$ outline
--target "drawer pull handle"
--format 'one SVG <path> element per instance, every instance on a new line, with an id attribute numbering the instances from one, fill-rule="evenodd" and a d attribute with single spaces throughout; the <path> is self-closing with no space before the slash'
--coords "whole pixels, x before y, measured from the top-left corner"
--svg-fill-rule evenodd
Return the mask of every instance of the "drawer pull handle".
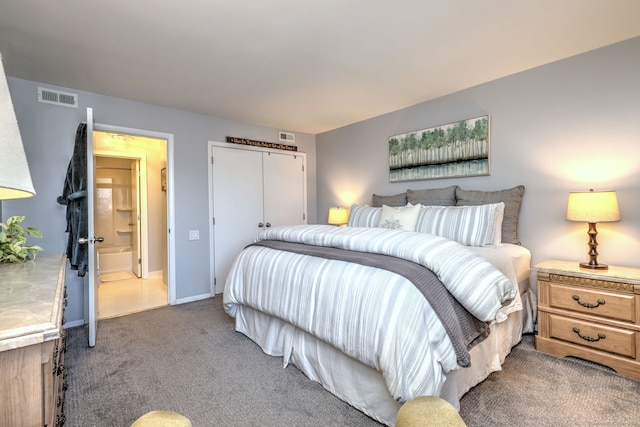
<path id="1" fill-rule="evenodd" d="M 602 340 L 606 338 L 606 335 L 602 333 L 598 333 L 598 338 L 595 338 L 584 335 L 581 335 L 579 328 L 575 327 L 574 326 L 573 331 L 573 332 L 577 334 L 580 338 L 589 342 L 596 342 Z"/>
<path id="2" fill-rule="evenodd" d="M 598 299 L 596 304 L 595 305 L 590 303 L 584 302 L 580 302 L 580 296 L 578 295 L 573 295 L 573 300 L 574 300 L 583 307 L 593 309 L 591 308 L 596 308 L 601 305 L 605 305 L 605 300 L 603 299 Z"/>

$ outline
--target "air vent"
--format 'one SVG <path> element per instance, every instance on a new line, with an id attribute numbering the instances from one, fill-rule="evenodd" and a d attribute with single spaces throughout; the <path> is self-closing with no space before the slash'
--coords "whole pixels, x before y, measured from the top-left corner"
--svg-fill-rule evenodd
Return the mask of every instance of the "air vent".
<path id="1" fill-rule="evenodd" d="M 38 102 L 52 104 L 69 107 L 78 108 L 78 95 L 73 93 L 69 93 L 55 90 L 38 87 Z"/>
<path id="2" fill-rule="evenodd" d="M 281 131 L 279 131 L 279 141 L 284 142 L 295 142 L 295 135 L 292 133 Z"/>

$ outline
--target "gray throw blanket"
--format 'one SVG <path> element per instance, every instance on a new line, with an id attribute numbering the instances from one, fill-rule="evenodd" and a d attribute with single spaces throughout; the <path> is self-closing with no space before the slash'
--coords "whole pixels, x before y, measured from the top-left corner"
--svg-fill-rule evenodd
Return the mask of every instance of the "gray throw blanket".
<path id="1" fill-rule="evenodd" d="M 88 237 L 87 174 L 87 123 L 82 123 L 77 127 L 73 154 L 68 166 L 62 195 L 56 199 L 59 204 L 67 206 L 66 215 L 66 231 L 68 235 L 66 254 L 72 270 L 77 270 L 78 277 L 84 277 L 88 267 L 88 250 L 87 245 L 78 243 L 80 237 Z"/>
<path id="2" fill-rule="evenodd" d="M 411 281 L 427 300 L 442 323 L 453 345 L 459 366 L 466 367 L 471 365 L 469 350 L 489 336 L 490 331 L 488 322 L 480 321 L 472 315 L 452 296 L 437 276 L 428 268 L 410 261 L 391 256 L 324 247 L 280 241 L 264 240 L 248 246 L 259 246 L 306 255 L 350 262 L 387 270 L 400 275 Z"/>

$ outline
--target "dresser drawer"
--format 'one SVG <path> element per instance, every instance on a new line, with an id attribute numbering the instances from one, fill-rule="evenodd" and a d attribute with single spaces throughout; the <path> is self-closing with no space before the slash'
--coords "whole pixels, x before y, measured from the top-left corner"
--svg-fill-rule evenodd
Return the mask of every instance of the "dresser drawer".
<path id="1" fill-rule="evenodd" d="M 600 290 L 581 287 L 575 287 L 562 285 L 555 283 L 549 283 L 549 305 L 555 308 L 571 310 L 577 312 L 593 315 L 600 316 L 632 323 L 636 323 L 635 306 L 635 295 L 613 293 Z"/>
<path id="2" fill-rule="evenodd" d="M 635 359 L 636 357 L 636 332 L 571 318 L 553 314 L 549 314 L 549 326 L 550 338 L 561 340 L 603 351 Z"/>

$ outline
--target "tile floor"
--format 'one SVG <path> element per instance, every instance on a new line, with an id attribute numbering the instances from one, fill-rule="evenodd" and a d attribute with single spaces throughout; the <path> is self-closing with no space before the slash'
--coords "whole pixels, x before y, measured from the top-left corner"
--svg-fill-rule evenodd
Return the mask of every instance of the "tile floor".
<path id="1" fill-rule="evenodd" d="M 154 277 L 147 280 L 139 279 L 132 275 L 133 278 L 105 282 L 101 282 L 98 291 L 98 318 L 102 319 L 129 314 L 168 305 L 168 300 L 167 287 L 163 282 L 161 277 Z"/>

